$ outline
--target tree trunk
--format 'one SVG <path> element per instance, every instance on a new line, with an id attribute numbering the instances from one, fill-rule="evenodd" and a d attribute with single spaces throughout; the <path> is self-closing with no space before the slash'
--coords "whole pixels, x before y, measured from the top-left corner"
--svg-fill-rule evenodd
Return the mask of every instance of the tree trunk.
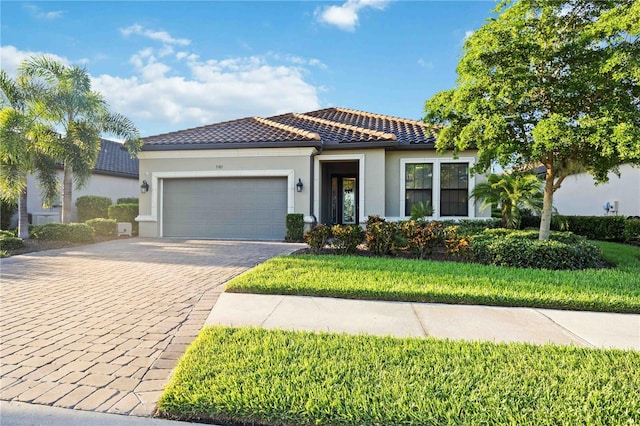
<path id="1" fill-rule="evenodd" d="M 73 178 L 72 170 L 70 165 L 65 164 L 64 167 L 63 188 L 62 211 L 62 223 L 71 223 L 72 205 L 72 196 Z"/>
<path id="2" fill-rule="evenodd" d="M 547 167 L 545 184 L 544 188 L 543 205 L 541 216 L 539 235 L 539 240 L 548 240 L 550 235 L 550 230 L 553 207 L 554 179 L 554 175 L 552 170 L 548 165 Z"/>
<path id="3" fill-rule="evenodd" d="M 28 221 L 27 200 L 27 189 L 26 184 L 20 195 L 18 205 L 18 237 L 24 240 L 29 239 L 29 225 Z"/>

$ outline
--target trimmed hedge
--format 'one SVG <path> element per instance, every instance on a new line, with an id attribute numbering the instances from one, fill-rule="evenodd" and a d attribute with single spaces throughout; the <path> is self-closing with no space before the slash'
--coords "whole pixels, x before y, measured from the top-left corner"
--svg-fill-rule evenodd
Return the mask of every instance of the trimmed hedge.
<path id="1" fill-rule="evenodd" d="M 625 226 L 626 218 L 623 216 L 563 216 L 559 215 L 553 217 L 551 227 L 555 231 L 570 231 L 576 234 L 584 236 L 591 240 L 610 241 L 625 241 Z M 522 229 L 540 227 L 540 216 L 526 216 L 522 218 L 521 225 Z"/>
<path id="2" fill-rule="evenodd" d="M 93 229 L 96 236 L 110 236 L 115 235 L 116 231 L 116 220 L 112 219 L 96 218 L 97 219 L 92 219 L 85 222 L 88 225 Z"/>
<path id="3" fill-rule="evenodd" d="M 82 196 L 77 199 L 75 204 L 77 208 L 77 217 L 79 222 L 85 222 L 88 220 L 96 218 L 108 218 L 108 208 L 112 205 L 112 201 L 109 197 L 95 196 Z"/>
<path id="4" fill-rule="evenodd" d="M 139 198 L 135 197 L 124 197 L 122 198 L 118 198 L 116 202 L 116 204 L 139 204 Z"/>
<path id="5" fill-rule="evenodd" d="M 110 219 L 113 219 L 117 222 L 125 222 L 132 223 L 132 234 L 137 236 L 138 232 L 138 224 L 135 220 L 139 213 L 139 204 L 128 203 L 130 204 L 118 204 L 110 206 L 108 210 L 108 215 Z"/>
<path id="6" fill-rule="evenodd" d="M 85 223 L 72 223 L 68 224 L 58 223 L 49 223 L 42 225 L 33 227 L 32 232 L 32 237 L 36 239 L 45 240 L 50 240 L 76 242 L 84 243 L 85 242 L 94 242 L 94 229 Z"/>
<path id="7" fill-rule="evenodd" d="M 304 229 L 304 215 L 300 213 L 292 213 L 286 215 L 286 241 L 300 241 L 303 239 Z"/>
<path id="8" fill-rule="evenodd" d="M 472 260 L 483 264 L 499 266 L 556 270 L 575 270 L 595 268 L 602 268 L 605 264 L 600 248 L 590 243 L 584 238 L 571 233 L 564 233 L 552 232 L 549 241 L 537 241 L 537 231 L 512 231 L 500 229 L 486 231 L 473 237 L 468 255 Z"/>
<path id="9" fill-rule="evenodd" d="M 0 250 L 4 251 L 9 250 L 14 250 L 19 249 L 24 247 L 24 241 L 20 238 L 16 237 L 12 232 L 8 231 L 0 231 Z"/>
<path id="10" fill-rule="evenodd" d="M 640 218 L 628 218 L 625 223 L 624 238 L 625 242 L 640 241 Z"/>

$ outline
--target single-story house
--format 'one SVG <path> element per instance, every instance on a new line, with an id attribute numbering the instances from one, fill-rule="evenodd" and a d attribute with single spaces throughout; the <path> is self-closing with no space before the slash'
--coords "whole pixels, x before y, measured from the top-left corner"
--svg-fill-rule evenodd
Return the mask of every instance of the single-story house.
<path id="1" fill-rule="evenodd" d="M 78 197 L 90 195 L 109 197 L 115 203 L 118 198 L 139 197 L 138 169 L 139 163 L 137 158 L 132 159 L 128 151 L 124 148 L 123 144 L 113 141 L 101 139 L 101 149 L 90 179 L 86 186 L 80 190 L 74 189 L 72 195 L 72 221 L 76 221 L 76 210 L 75 203 Z M 61 203 L 62 197 L 50 208 L 44 208 L 40 190 L 34 176 L 27 176 L 27 211 L 31 215 L 33 224 L 40 224 L 61 221 Z M 58 173 L 58 179 L 62 183 L 64 173 L 61 169 Z"/>
<path id="2" fill-rule="evenodd" d="M 620 177 L 610 172 L 608 183 L 596 185 L 592 176 L 587 173 L 581 173 L 569 176 L 564 180 L 560 188 L 554 193 L 554 206 L 561 215 L 574 215 L 597 216 L 607 215 L 640 216 L 640 168 L 634 167 L 629 164 L 625 164 L 620 167 Z"/>
<path id="3" fill-rule="evenodd" d="M 469 171 L 478 157 L 475 151 L 461 152 L 458 157 L 437 154 L 434 147 L 435 136 L 431 127 L 422 122 L 342 108 L 328 108 L 301 114 L 291 113 L 265 118 L 251 117 L 143 138 L 144 144 L 140 155 L 140 185 L 148 185 L 148 190 L 140 195 L 139 227 L 141 236 L 281 240 L 285 237 L 285 219 L 287 213 L 302 213 L 306 223 L 363 224 L 369 215 L 380 215 L 392 220 L 409 218 L 412 204 L 422 201 L 433 207 L 435 219 L 490 217 L 490 212 L 479 208 L 469 197 L 476 182 L 484 177 L 471 175 Z"/>

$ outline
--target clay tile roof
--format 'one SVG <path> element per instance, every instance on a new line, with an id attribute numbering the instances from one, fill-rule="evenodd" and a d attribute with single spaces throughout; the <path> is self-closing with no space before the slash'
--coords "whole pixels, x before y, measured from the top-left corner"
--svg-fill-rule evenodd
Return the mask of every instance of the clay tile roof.
<path id="1" fill-rule="evenodd" d="M 238 144 L 296 141 L 316 141 L 320 139 L 317 134 L 286 126 L 258 117 L 249 117 L 247 118 L 224 122 L 143 138 L 144 145 L 212 145 L 232 143 Z"/>
<path id="2" fill-rule="evenodd" d="M 124 147 L 124 145 L 118 142 L 102 139 L 101 142 L 101 148 L 94 169 L 94 173 L 101 174 L 138 178 L 139 170 L 139 162 L 137 158 L 132 158 L 128 151 Z"/>
<path id="3" fill-rule="evenodd" d="M 327 108 L 302 114 L 290 113 L 265 118 L 251 117 L 158 135 L 143 138 L 145 149 L 157 150 L 170 149 L 226 148 L 273 146 L 321 146 L 338 148 L 352 144 L 359 147 L 381 147 L 388 148 L 420 145 L 431 150 L 435 141 L 434 129 L 423 122 L 343 108 Z"/>
<path id="4" fill-rule="evenodd" d="M 435 134 L 431 126 L 419 121 L 354 110 L 343 108 L 328 108 L 311 112 L 305 114 L 312 116 L 365 128 L 395 134 L 400 144 L 410 144 L 431 143 L 435 143 Z"/>

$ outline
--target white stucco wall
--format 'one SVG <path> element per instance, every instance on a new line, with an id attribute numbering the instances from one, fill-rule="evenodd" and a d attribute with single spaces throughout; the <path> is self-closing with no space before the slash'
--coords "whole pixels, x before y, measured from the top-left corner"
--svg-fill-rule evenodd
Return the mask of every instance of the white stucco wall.
<path id="1" fill-rule="evenodd" d="M 75 203 L 78 197 L 89 195 L 110 197 L 114 204 L 118 198 L 131 197 L 140 197 L 140 192 L 138 179 L 94 174 L 85 187 L 80 190 L 74 189 L 72 195 L 72 221 L 76 221 L 76 210 Z M 43 213 L 52 214 L 49 220 L 59 222 L 61 213 L 61 207 L 55 207 L 47 209 L 42 207 L 42 199 L 37 182 L 34 176 L 28 176 L 27 183 L 27 207 L 28 213 L 34 214 Z M 63 174 L 61 170 L 58 174 L 59 181 L 62 182 Z M 60 195 L 60 199 L 57 205 L 61 205 L 62 195 Z"/>
<path id="2" fill-rule="evenodd" d="M 609 183 L 596 185 L 591 175 L 584 173 L 567 177 L 554 195 L 554 206 L 560 215 L 572 215 L 601 216 L 606 215 L 603 205 L 607 202 L 618 201 L 618 215 L 627 216 L 640 216 L 640 168 L 635 168 L 629 165 L 624 165 L 619 168 L 621 173 L 619 178 L 614 173 L 609 174 Z"/>

